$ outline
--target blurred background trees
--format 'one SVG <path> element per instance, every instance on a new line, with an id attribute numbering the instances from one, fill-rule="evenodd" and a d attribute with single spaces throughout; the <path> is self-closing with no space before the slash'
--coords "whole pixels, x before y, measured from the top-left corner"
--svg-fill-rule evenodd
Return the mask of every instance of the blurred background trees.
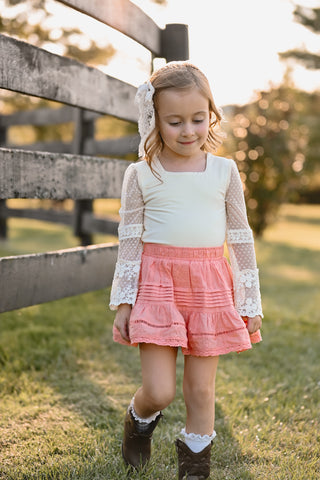
<path id="1" fill-rule="evenodd" d="M 78 28 L 72 26 L 68 27 L 59 25 L 52 7 L 52 2 L 45 0 L 2 0 L 3 7 L 1 12 L 0 21 L 0 32 L 18 38 L 36 46 L 41 47 L 53 52 L 87 63 L 94 65 L 101 63 L 107 63 L 115 52 L 114 47 L 106 41 L 104 46 L 100 46 L 87 36 Z"/>
<path id="2" fill-rule="evenodd" d="M 232 106 L 227 108 L 229 122 L 226 128 L 228 135 L 223 152 L 232 156 L 237 162 L 245 188 L 249 220 L 256 235 L 262 235 L 266 227 L 275 220 L 280 205 L 284 202 L 295 202 L 320 203 L 320 166 L 319 162 L 320 148 L 320 92 L 310 93 L 296 89 L 290 79 L 289 67 L 282 84 L 267 91 L 258 93 L 256 101 L 244 106 Z M 320 8 L 308 8 L 296 6 L 294 13 L 296 20 L 315 34 L 320 34 Z M 303 50 L 290 50 L 279 55 L 285 61 L 295 60 L 303 63 L 306 68 L 317 70 L 320 66 L 320 54 Z"/>
<path id="3" fill-rule="evenodd" d="M 316 34 L 320 34 L 320 8 L 309 8 L 298 6 L 296 6 L 294 14 L 296 21 L 300 23 L 310 30 Z M 309 52 L 304 49 L 295 49 L 289 51 L 280 53 L 280 56 L 284 59 L 292 59 L 297 60 L 303 64 L 306 68 L 313 69 L 320 69 L 320 54 Z"/>
<path id="4" fill-rule="evenodd" d="M 279 207 L 283 202 L 320 201 L 320 173 L 319 164 L 320 140 L 319 136 L 320 122 L 319 114 L 320 108 L 320 94 L 314 93 L 309 93 L 297 90 L 287 81 L 281 86 L 265 92 L 260 92 L 256 101 L 244 106 L 232 106 L 227 108 L 229 121 L 226 128 L 228 136 L 223 149 L 223 153 L 230 154 L 237 162 L 241 177 L 245 185 L 245 193 L 250 224 L 256 234 L 261 235 L 268 224 L 274 221 Z"/>

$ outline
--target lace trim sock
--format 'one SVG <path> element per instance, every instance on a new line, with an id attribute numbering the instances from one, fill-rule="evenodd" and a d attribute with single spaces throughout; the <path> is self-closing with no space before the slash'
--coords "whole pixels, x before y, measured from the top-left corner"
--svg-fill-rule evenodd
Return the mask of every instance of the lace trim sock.
<path id="1" fill-rule="evenodd" d="M 138 416 L 134 408 L 134 397 L 133 397 L 130 403 L 130 404 L 129 408 L 134 418 L 139 424 L 139 428 L 142 429 L 144 428 L 147 429 L 150 423 L 156 419 L 161 412 L 159 411 L 149 417 L 145 418 L 142 418 Z"/>
<path id="2" fill-rule="evenodd" d="M 216 436 L 216 432 L 215 431 L 210 435 L 203 435 L 191 433 L 186 433 L 184 427 L 181 431 L 181 433 L 184 437 L 184 442 L 192 452 L 197 453 L 201 452 L 203 449 L 207 447 Z"/>

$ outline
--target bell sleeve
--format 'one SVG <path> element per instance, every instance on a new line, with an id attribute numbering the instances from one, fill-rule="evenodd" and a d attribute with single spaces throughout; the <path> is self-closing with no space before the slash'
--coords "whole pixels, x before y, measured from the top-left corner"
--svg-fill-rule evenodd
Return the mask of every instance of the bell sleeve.
<path id="1" fill-rule="evenodd" d="M 263 316 L 262 311 L 259 280 L 259 273 L 257 268 L 254 244 L 253 234 L 248 222 L 244 197 L 241 180 L 236 162 L 232 161 L 230 179 L 226 194 L 226 207 L 227 225 L 226 238 L 233 275 L 235 308 L 242 317 L 253 317 L 257 315 Z"/>
<path id="2" fill-rule="evenodd" d="M 120 221 L 118 230 L 119 238 L 119 245 L 118 254 L 112 286 L 109 306 L 111 310 L 116 310 L 119 305 L 125 303 L 134 305 L 137 296 L 139 275 L 140 271 L 141 257 L 143 248 L 141 239 L 143 230 L 144 205 L 142 193 L 138 181 L 137 170 L 135 164 L 131 164 L 126 171 L 124 177 L 121 196 Z"/>

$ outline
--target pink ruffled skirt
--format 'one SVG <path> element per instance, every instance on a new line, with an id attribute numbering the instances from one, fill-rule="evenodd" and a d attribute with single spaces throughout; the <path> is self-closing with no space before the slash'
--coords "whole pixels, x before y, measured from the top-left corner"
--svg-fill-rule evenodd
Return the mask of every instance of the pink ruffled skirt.
<path id="1" fill-rule="evenodd" d="M 203 248 L 175 247 L 149 243 L 144 245 L 140 274 L 138 295 L 130 317 L 129 331 L 131 343 L 124 341 L 115 327 L 112 333 L 115 341 L 123 344 L 136 346 L 140 343 L 150 343 L 165 346 L 181 347 L 183 355 L 206 356 L 216 356 L 234 351 L 238 352 L 252 348 L 251 344 L 261 341 L 260 331 L 249 336 L 245 321 L 235 310 L 233 298 L 233 285 L 231 268 L 227 260 L 223 255 L 223 247 L 213 248 Z"/>

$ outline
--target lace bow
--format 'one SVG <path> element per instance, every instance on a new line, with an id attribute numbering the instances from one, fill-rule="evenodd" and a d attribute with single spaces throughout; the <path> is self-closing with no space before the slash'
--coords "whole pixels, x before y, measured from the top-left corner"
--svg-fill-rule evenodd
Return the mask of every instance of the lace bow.
<path id="1" fill-rule="evenodd" d="M 155 127 L 155 112 L 154 108 L 153 97 L 155 90 L 151 82 L 149 81 L 141 85 L 140 85 L 136 93 L 135 102 L 139 109 L 138 128 L 140 136 L 139 152 L 139 156 L 144 156 L 144 145 L 147 138 L 152 131 Z"/>

